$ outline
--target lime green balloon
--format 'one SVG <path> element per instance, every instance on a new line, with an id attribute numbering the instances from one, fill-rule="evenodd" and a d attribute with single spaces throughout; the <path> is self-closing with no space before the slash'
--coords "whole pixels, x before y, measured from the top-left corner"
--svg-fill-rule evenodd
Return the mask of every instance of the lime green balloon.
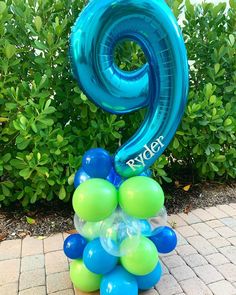
<path id="1" fill-rule="evenodd" d="M 156 247 L 152 241 L 145 237 L 141 237 L 138 246 L 131 252 L 121 257 L 121 263 L 124 268 L 129 272 L 135 275 L 146 275 L 153 271 L 157 264 L 159 259 L 158 256 L 158 252 L 156 248 Z M 132 247 L 132 239 L 127 239 L 122 242 L 121 248 L 122 247 L 123 247 L 127 248 Z"/>
<path id="2" fill-rule="evenodd" d="M 142 176 L 137 176 L 128 179 L 120 186 L 119 191 L 119 203 L 122 209 L 129 215 L 138 218 L 144 219 L 156 216 L 156 215 L 164 205 L 164 194 L 162 189 L 160 185 L 154 180 L 148 177 Z"/>
<path id="3" fill-rule="evenodd" d="M 73 203 L 73 207 L 77 215 L 81 218 L 86 221 L 95 222 L 100 221 L 106 218 L 111 215 L 117 206 L 118 202 L 118 196 L 116 188 L 112 184 L 106 180 L 102 179 L 94 178 L 95 179 L 90 179 L 83 183 L 78 186 L 74 193 L 72 203 Z"/>
<path id="4" fill-rule="evenodd" d="M 70 265 L 70 276 L 71 280 L 75 287 L 84 292 L 92 292 L 98 290 L 100 287 L 100 283 L 103 275 L 99 275 L 92 272 L 87 269 L 82 260 L 74 260 Z"/>

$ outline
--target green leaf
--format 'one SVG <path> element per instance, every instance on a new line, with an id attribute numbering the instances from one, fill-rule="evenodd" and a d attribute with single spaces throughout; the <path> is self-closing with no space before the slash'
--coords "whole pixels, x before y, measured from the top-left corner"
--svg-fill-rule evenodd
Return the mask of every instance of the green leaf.
<path id="1" fill-rule="evenodd" d="M 199 144 L 198 144 L 194 146 L 193 150 L 192 150 L 194 154 L 197 154 L 199 149 Z"/>
<path id="2" fill-rule="evenodd" d="M 112 134 L 115 138 L 120 139 L 121 138 L 121 134 L 119 132 L 115 131 L 113 131 Z"/>
<path id="3" fill-rule="evenodd" d="M 219 169 L 215 164 L 211 162 L 210 165 L 212 167 L 213 171 L 218 172 L 219 170 Z"/>
<path id="4" fill-rule="evenodd" d="M 215 157 L 214 160 L 218 162 L 224 162 L 226 159 L 225 155 L 219 155 Z"/>
<path id="5" fill-rule="evenodd" d="M 61 186 L 61 188 L 59 192 L 59 198 L 60 200 L 64 200 L 66 196 L 66 191 L 64 187 L 65 186 Z"/>
<path id="6" fill-rule="evenodd" d="M 209 125 L 211 131 L 215 132 L 217 129 L 215 126 L 211 125 Z"/>
<path id="7" fill-rule="evenodd" d="M 43 174 L 41 175 L 46 175 L 47 178 L 48 176 L 48 171 L 49 171 L 47 167 L 37 167 L 36 169 L 38 173 Z"/>
<path id="8" fill-rule="evenodd" d="M 156 170 L 158 175 L 161 176 L 166 176 L 166 172 L 162 169 L 158 168 Z"/>
<path id="9" fill-rule="evenodd" d="M 62 150 L 58 149 L 55 151 L 55 155 L 61 155 L 61 151 Z"/>
<path id="10" fill-rule="evenodd" d="M 1 1 L 0 2 L 0 14 L 1 14 L 6 10 L 7 6 L 5 2 Z"/>
<path id="11" fill-rule="evenodd" d="M 216 63 L 214 67 L 215 73 L 216 75 L 218 73 L 220 68 L 220 64 L 218 62 L 217 65 Z"/>
<path id="12" fill-rule="evenodd" d="M 41 153 L 38 152 L 37 155 L 37 160 L 40 161 L 41 157 Z"/>
<path id="13" fill-rule="evenodd" d="M 27 164 L 23 161 L 25 160 L 16 159 L 12 159 L 10 162 L 12 166 L 18 169 L 23 169 L 27 167 Z"/>
<path id="14" fill-rule="evenodd" d="M 231 7 L 234 9 L 236 9 L 236 1 L 234 0 L 229 0 L 230 6 Z"/>
<path id="15" fill-rule="evenodd" d="M 64 138 L 59 134 L 57 136 L 57 142 L 59 143 L 63 142 Z"/>
<path id="16" fill-rule="evenodd" d="M 22 115 L 21 114 L 20 121 L 23 126 L 26 126 L 28 123 L 28 121 L 26 117 Z"/>
<path id="17" fill-rule="evenodd" d="M 80 98 L 81 96 L 82 101 L 87 101 L 88 100 L 84 93 L 81 93 Z"/>
<path id="18" fill-rule="evenodd" d="M 55 112 L 56 110 L 57 109 L 51 106 L 49 107 L 48 107 L 42 112 L 45 114 L 50 114 Z"/>
<path id="19" fill-rule="evenodd" d="M 69 185 L 73 185 L 74 181 L 75 173 L 74 173 L 71 175 L 70 176 L 68 179 L 68 183 Z"/>
<path id="20" fill-rule="evenodd" d="M 4 196 L 8 196 L 7 197 L 11 195 L 11 193 L 9 189 L 4 185 L 2 185 L 2 189 Z"/>
<path id="21" fill-rule="evenodd" d="M 224 122 L 224 126 L 226 127 L 232 124 L 232 120 L 229 118 L 227 118 Z"/>
<path id="22" fill-rule="evenodd" d="M 176 132 L 176 134 L 182 136 L 186 134 L 184 132 L 179 130 L 179 131 Z"/>
<path id="23" fill-rule="evenodd" d="M 87 103 L 89 106 L 91 112 L 96 113 L 98 108 L 97 107 L 96 105 L 88 101 Z"/>
<path id="24" fill-rule="evenodd" d="M 121 128 L 125 126 L 125 121 L 121 120 L 119 121 L 114 123 L 114 127 L 115 126 L 119 128 Z"/>
<path id="25" fill-rule="evenodd" d="M 7 153 L 3 156 L 2 157 L 3 162 L 7 163 L 11 158 L 11 154 L 9 153 Z"/>
<path id="26" fill-rule="evenodd" d="M 35 193 L 30 199 L 30 203 L 33 204 L 37 201 L 37 194 Z"/>
<path id="27" fill-rule="evenodd" d="M 15 54 L 16 52 L 16 48 L 15 46 L 11 44 L 7 44 L 5 47 L 5 54 L 7 58 L 7 59 L 11 59 Z"/>
<path id="28" fill-rule="evenodd" d="M 191 15 L 194 15 L 194 7 L 191 3 L 190 0 L 186 0 L 185 3 L 187 10 Z"/>
<path id="29" fill-rule="evenodd" d="M 51 99 L 48 99 L 45 104 L 44 110 L 45 109 L 47 109 L 50 105 L 52 101 Z"/>
<path id="30" fill-rule="evenodd" d="M 0 201 L 1 201 L 5 200 L 5 196 L 1 194 L 0 195 Z"/>
<path id="31" fill-rule="evenodd" d="M 42 27 L 42 20 L 40 16 L 36 16 L 34 20 L 35 25 L 37 32 L 41 32 L 40 31 Z"/>
<path id="32" fill-rule="evenodd" d="M 6 103 L 5 105 L 7 110 L 12 110 L 17 108 L 17 104 L 15 103 Z"/>
<path id="33" fill-rule="evenodd" d="M 28 224 L 32 225 L 36 223 L 36 220 L 30 217 L 26 216 L 26 220 Z"/>
<path id="34" fill-rule="evenodd" d="M 179 145 L 179 141 L 176 137 L 173 142 L 173 147 L 174 149 L 178 149 L 178 148 L 180 144 Z"/>
<path id="35" fill-rule="evenodd" d="M 166 176 L 162 176 L 162 178 L 163 178 L 165 182 L 170 183 L 172 182 L 172 179 Z"/>
<path id="36" fill-rule="evenodd" d="M 17 143 L 17 146 L 19 150 L 23 150 L 26 149 L 31 142 L 31 141 L 32 140 L 28 139 L 26 140 L 25 140 L 19 143 Z"/>
<path id="37" fill-rule="evenodd" d="M 36 46 L 36 48 L 37 48 L 41 50 L 47 50 L 48 49 L 46 45 L 41 42 L 37 40 L 34 41 L 34 42 Z"/>
<path id="38" fill-rule="evenodd" d="M 232 47 L 233 47 L 233 46 L 235 42 L 235 38 L 233 34 L 230 34 L 229 37 L 230 43 Z"/>
<path id="39" fill-rule="evenodd" d="M 4 185 L 9 188 L 13 188 L 14 186 L 13 182 L 9 181 L 4 181 Z"/>
<path id="40" fill-rule="evenodd" d="M 0 117 L 0 123 L 3 123 L 9 121 L 9 119 L 8 118 Z"/>
<path id="41" fill-rule="evenodd" d="M 54 186 L 55 185 L 55 181 L 51 179 L 47 179 L 47 181 L 50 186 Z"/>
<path id="42" fill-rule="evenodd" d="M 31 127 L 34 132 L 37 133 L 38 130 L 37 129 L 35 122 L 33 122 L 32 124 L 31 122 Z"/>
<path id="43" fill-rule="evenodd" d="M 44 118 L 40 118 L 38 119 L 39 121 L 47 126 L 51 126 L 55 123 L 54 122 L 52 119 L 46 118 L 42 117 Z"/>
<path id="44" fill-rule="evenodd" d="M 212 104 L 216 103 L 216 96 L 214 95 L 212 95 L 209 100 L 210 100 L 210 104 Z"/>
<path id="45" fill-rule="evenodd" d="M 24 179 L 28 179 L 31 175 L 32 171 L 30 168 L 26 168 L 22 170 L 19 172 L 19 175 L 23 177 Z"/>
<path id="46" fill-rule="evenodd" d="M 209 98 L 212 94 L 212 84 L 210 83 L 209 82 L 206 86 L 205 91 L 206 89 L 206 97 Z"/>

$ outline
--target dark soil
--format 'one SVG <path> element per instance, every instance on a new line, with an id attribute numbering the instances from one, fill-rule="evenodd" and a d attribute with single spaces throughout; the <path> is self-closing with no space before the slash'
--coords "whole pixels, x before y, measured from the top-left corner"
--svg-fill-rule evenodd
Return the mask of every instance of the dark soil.
<path id="1" fill-rule="evenodd" d="M 28 210 L 24 210 L 17 205 L 6 208 L 0 208 L 0 241 L 6 239 L 24 238 L 26 235 L 37 236 L 42 239 L 54 233 L 69 231 L 73 229 L 73 217 L 74 213 L 70 203 L 66 204 L 57 202 L 44 204 L 37 204 Z M 196 184 L 189 187 L 185 185 L 181 185 L 177 182 L 174 184 L 164 188 L 166 195 L 166 206 L 169 214 L 183 212 L 187 214 L 192 210 L 196 208 L 203 208 L 213 206 L 220 204 L 236 203 L 236 182 L 228 184 L 212 183 Z"/>
<path id="2" fill-rule="evenodd" d="M 73 229 L 73 211 L 72 207 L 70 203 L 55 202 L 51 202 L 46 204 L 38 204 L 38 203 L 29 210 L 24 210 L 20 207 L 16 206 L 13 206 L 5 208 L 0 208 L 0 241 L 4 239 L 10 239 L 23 238 L 28 235 L 33 236 L 38 236 L 42 239 L 54 233 L 65 232 Z"/>
<path id="3" fill-rule="evenodd" d="M 187 214 L 194 209 L 199 208 L 204 208 L 223 204 L 236 203 L 236 182 L 232 182 L 228 184 L 224 184 L 213 182 L 204 182 L 206 183 L 196 184 L 190 187 L 188 191 L 183 190 L 187 186 L 185 185 L 170 186 L 165 188 L 166 198 L 166 207 L 169 215 L 170 214 L 183 212 Z"/>

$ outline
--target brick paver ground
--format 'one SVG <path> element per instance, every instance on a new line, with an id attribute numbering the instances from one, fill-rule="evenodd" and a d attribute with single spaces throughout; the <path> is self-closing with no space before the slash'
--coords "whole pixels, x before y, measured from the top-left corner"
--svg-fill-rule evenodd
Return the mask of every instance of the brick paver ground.
<path id="1" fill-rule="evenodd" d="M 183 213 L 169 216 L 168 221 L 170 226 L 174 227 L 178 236 L 178 247 L 171 253 L 160 257 L 163 270 L 163 276 L 156 288 L 142 293 L 144 295 L 236 295 L 236 204 L 229 204 L 203 209 L 196 209 L 187 215 Z M 0 295 L 44 295 L 48 294 L 61 295 L 71 295 L 75 294 L 69 276 L 69 262 L 62 252 L 63 240 L 69 235 L 65 233 L 60 233 L 44 239 L 35 237 L 27 237 L 23 240 L 14 240 L 1 242 L 0 247 Z"/>

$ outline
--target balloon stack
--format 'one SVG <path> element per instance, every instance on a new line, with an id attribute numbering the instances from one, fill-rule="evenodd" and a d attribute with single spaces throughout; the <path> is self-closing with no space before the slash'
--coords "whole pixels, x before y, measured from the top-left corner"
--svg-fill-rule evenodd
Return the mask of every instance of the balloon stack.
<path id="1" fill-rule="evenodd" d="M 124 115 L 146 107 L 146 115 L 140 127 L 130 139 L 121 145 L 112 158 L 106 150 L 98 148 L 87 151 L 82 160 L 82 166 L 75 175 L 74 185 L 76 189 L 73 196 L 73 207 L 75 211 L 74 223 L 78 233 L 70 236 L 65 240 L 64 249 L 67 256 L 73 260 L 70 267 L 71 280 L 79 292 L 92 292 L 100 289 L 100 295 L 137 295 L 139 290 L 146 290 L 156 285 L 160 279 L 162 271 L 159 255 L 171 252 L 177 245 L 176 233 L 167 225 L 167 214 L 164 205 L 164 194 L 159 184 L 151 177 L 149 168 L 166 149 L 174 136 L 183 115 L 188 96 L 188 66 L 186 50 L 179 26 L 173 14 L 165 2 L 160 0 L 93 0 L 88 2 L 73 26 L 70 38 L 70 57 L 73 75 L 88 99 L 107 112 L 119 115 Z M 114 54 L 117 44 L 125 40 L 130 40 L 139 44 L 145 54 L 147 62 L 143 67 L 131 72 L 121 70 L 114 59 Z"/>
<path id="2" fill-rule="evenodd" d="M 74 184 L 76 189 L 73 196 L 73 207 L 75 212 L 74 221 L 75 227 L 78 233 L 68 236 L 64 243 L 64 251 L 67 257 L 73 260 L 70 266 L 70 276 L 74 286 L 83 292 L 93 292 L 100 289 L 100 295 L 137 295 L 139 290 L 146 290 L 151 288 L 159 282 L 162 273 L 159 255 L 168 253 L 175 249 L 177 242 L 176 234 L 171 228 L 166 226 L 167 214 L 164 204 L 164 194 L 161 187 L 156 181 L 149 177 L 151 171 L 145 171 L 142 175 L 124 179 L 115 172 L 112 158 L 106 150 L 99 148 L 94 148 L 85 153 L 82 160 L 82 166 L 75 175 Z"/>

